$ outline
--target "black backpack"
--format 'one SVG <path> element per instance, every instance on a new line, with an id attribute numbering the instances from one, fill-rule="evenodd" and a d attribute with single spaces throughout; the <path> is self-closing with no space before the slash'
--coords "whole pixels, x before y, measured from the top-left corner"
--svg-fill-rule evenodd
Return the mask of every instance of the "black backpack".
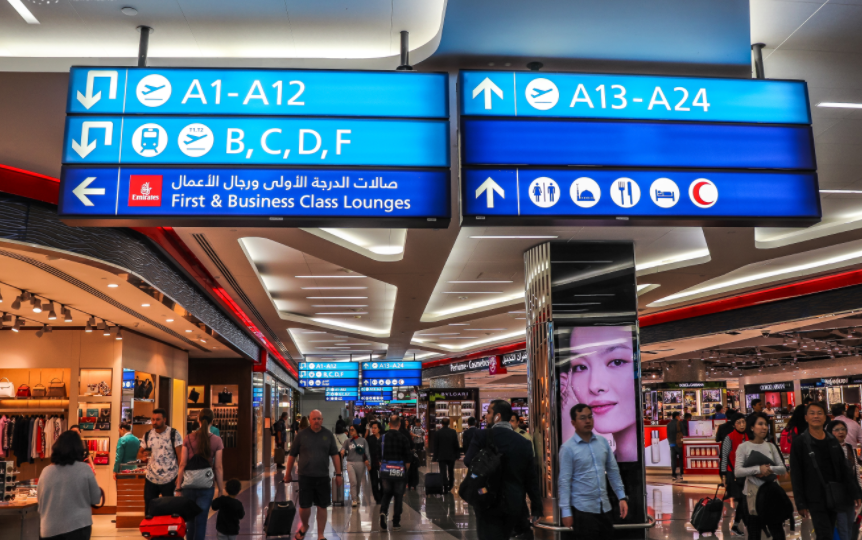
<path id="1" fill-rule="evenodd" d="M 460 485 L 458 493 L 460 497 L 477 510 L 489 510 L 498 506 L 500 502 L 500 495 L 502 491 L 503 466 L 502 457 L 493 441 L 491 436 L 493 429 L 488 429 L 485 445 L 472 460 L 467 473 Z"/>

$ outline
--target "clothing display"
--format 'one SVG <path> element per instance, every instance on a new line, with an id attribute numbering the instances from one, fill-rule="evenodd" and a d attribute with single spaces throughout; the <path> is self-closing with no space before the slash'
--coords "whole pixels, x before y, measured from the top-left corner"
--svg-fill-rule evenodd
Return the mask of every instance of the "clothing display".
<path id="1" fill-rule="evenodd" d="M 51 448 L 58 437 L 68 428 L 67 423 L 64 415 L 40 416 L 31 416 L 17 415 L 8 417 L 4 415 L 0 419 L 0 456 L 9 457 L 14 454 L 16 464 L 20 467 L 24 462 L 34 463 L 36 459 L 50 458 Z"/>

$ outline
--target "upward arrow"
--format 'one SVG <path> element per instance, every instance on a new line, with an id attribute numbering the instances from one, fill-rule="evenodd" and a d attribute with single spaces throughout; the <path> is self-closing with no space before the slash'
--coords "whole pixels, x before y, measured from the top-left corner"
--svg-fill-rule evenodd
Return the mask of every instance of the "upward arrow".
<path id="1" fill-rule="evenodd" d="M 479 198 L 482 193 L 485 192 L 487 197 L 486 203 L 488 208 L 494 208 L 494 201 L 493 196 L 495 191 L 501 198 L 505 198 L 505 192 L 492 178 L 488 177 L 479 187 L 476 191 L 476 198 Z"/>
<path id="2" fill-rule="evenodd" d="M 475 87 L 472 93 L 472 97 L 475 99 L 480 93 L 484 92 L 484 108 L 489 111 L 492 107 L 492 92 L 502 99 L 504 96 L 503 91 L 490 80 L 487 76 L 480 84 Z"/>
<path id="3" fill-rule="evenodd" d="M 115 99 L 117 94 L 118 74 L 117 70 L 92 70 L 88 72 L 86 88 L 86 96 L 79 91 L 77 93 L 77 99 L 87 110 L 100 100 L 101 96 L 101 92 L 93 93 L 95 77 L 108 77 L 110 80 L 109 99 Z"/>

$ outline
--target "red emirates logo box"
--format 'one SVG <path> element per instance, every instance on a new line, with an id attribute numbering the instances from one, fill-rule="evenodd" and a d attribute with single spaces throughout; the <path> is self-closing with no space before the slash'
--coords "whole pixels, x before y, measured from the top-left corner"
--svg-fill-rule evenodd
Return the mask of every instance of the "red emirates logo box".
<path id="1" fill-rule="evenodd" d="M 128 205 L 140 207 L 159 207 L 162 203 L 162 175 L 130 175 L 130 184 Z"/>

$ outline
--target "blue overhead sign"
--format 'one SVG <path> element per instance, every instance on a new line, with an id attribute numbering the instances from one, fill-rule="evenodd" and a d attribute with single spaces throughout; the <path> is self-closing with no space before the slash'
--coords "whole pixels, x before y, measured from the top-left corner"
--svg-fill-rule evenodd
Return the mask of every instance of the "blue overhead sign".
<path id="1" fill-rule="evenodd" d="M 448 118 L 448 82 L 446 74 L 428 73 L 349 71 L 136 68 L 104 68 L 76 67 L 71 69 L 67 108 L 69 113 L 92 114 L 248 115 L 288 116 L 369 116 L 423 118 Z"/>
<path id="2" fill-rule="evenodd" d="M 180 226 L 193 223 L 211 226 L 379 226 L 383 219 L 389 227 L 447 227 L 450 217 L 448 78 L 445 74 L 413 73 L 216 69 L 104 68 L 73 68 L 70 75 L 59 213 L 69 223 L 100 226 L 135 225 Z"/>
<path id="3" fill-rule="evenodd" d="M 354 165 L 364 166 L 445 167 L 449 165 L 448 148 L 449 125 L 447 121 L 425 120 L 330 118 L 228 117 L 71 116 L 67 118 L 63 163 L 70 164 L 213 164 L 291 166 L 299 165 L 332 166 Z"/>
<path id="4" fill-rule="evenodd" d="M 817 220 L 821 214 L 816 173 L 719 171 L 627 170 L 598 169 L 476 169 L 463 171 L 464 216 L 503 217 L 523 217 L 600 218 L 637 217 L 653 219 L 750 219 L 784 219 Z"/>
<path id="5" fill-rule="evenodd" d="M 147 218 L 154 223 L 175 224 L 210 218 L 235 219 L 255 217 L 278 219 L 298 217 L 319 218 L 429 218 L 447 219 L 449 212 L 449 195 L 450 177 L 447 171 L 422 170 L 342 169 L 234 169 L 211 167 L 191 168 L 115 167 L 68 167 L 63 170 L 60 205 L 66 216 L 98 216 L 106 219 Z"/>
<path id="6" fill-rule="evenodd" d="M 510 165 L 653 167 L 815 169 L 813 137 L 810 126 L 770 126 L 726 124 L 646 122 L 568 121 L 524 119 L 495 119 L 471 118 L 462 120 L 463 165 Z"/>
<path id="7" fill-rule="evenodd" d="M 299 382 L 301 387 L 335 387 L 344 388 L 351 387 L 355 389 L 358 387 L 359 377 L 359 364 L 355 362 L 305 362 L 299 364 Z"/>
<path id="8" fill-rule="evenodd" d="M 372 361 L 370 362 L 362 362 L 362 369 L 365 370 L 412 370 L 422 370 L 422 362 L 410 361 Z"/>
<path id="9" fill-rule="evenodd" d="M 359 364 L 355 362 L 301 362 L 299 365 L 299 371 L 318 370 L 328 370 L 351 371 L 359 371 Z"/>
<path id="10" fill-rule="evenodd" d="M 461 115 L 661 120 L 723 122 L 811 124 L 806 83 L 802 81 L 669 77 L 605 74 L 462 71 L 460 83 Z"/>

